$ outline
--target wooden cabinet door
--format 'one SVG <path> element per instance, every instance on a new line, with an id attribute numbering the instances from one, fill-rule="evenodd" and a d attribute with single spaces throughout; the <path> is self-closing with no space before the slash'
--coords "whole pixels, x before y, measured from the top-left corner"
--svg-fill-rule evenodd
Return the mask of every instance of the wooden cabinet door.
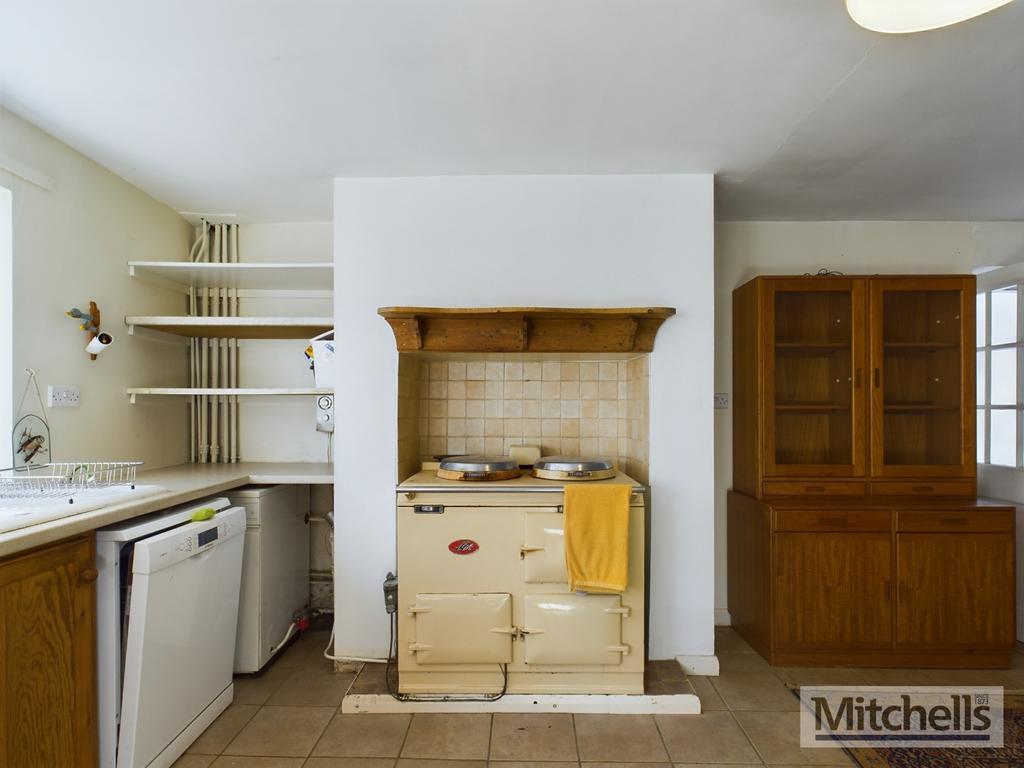
<path id="1" fill-rule="evenodd" d="M 905 649 L 1012 649 L 1015 641 L 1014 552 L 1014 533 L 899 533 L 897 537 L 897 647 Z"/>
<path id="2" fill-rule="evenodd" d="M 975 282 L 972 276 L 945 278 L 872 278 L 870 291 L 871 407 L 871 475 L 879 477 L 974 477 L 976 469 L 975 430 Z"/>
<path id="3" fill-rule="evenodd" d="M 776 650 L 888 649 L 892 646 L 891 534 L 887 532 L 839 533 L 775 533 L 773 606 Z"/>
<path id="4" fill-rule="evenodd" d="M 22 768 L 65 766 L 96 766 L 97 757 L 95 665 L 95 575 L 92 537 L 84 537 L 0 561 L 0 765 Z"/>
<path id="5" fill-rule="evenodd" d="M 761 297 L 765 320 L 762 330 L 762 354 L 764 361 L 763 407 L 765 431 L 763 459 L 767 477 L 864 477 L 866 464 L 865 283 L 863 279 L 828 278 L 816 279 L 766 279 Z"/>

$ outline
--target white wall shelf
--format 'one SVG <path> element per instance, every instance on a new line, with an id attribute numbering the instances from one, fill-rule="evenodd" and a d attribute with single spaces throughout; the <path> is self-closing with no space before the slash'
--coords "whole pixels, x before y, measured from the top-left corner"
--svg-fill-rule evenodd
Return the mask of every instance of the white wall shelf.
<path id="1" fill-rule="evenodd" d="M 134 404 L 138 395 L 149 396 L 313 396 L 334 394 L 331 388 L 191 388 L 133 387 L 127 388 L 126 393 L 130 398 L 130 402 Z"/>
<path id="2" fill-rule="evenodd" d="M 309 291 L 322 292 L 325 296 L 333 291 L 333 264 L 324 262 L 302 263 L 265 263 L 253 262 L 231 263 L 206 263 L 151 261 L 129 261 L 128 266 L 130 276 L 187 294 L 190 288 L 226 288 L 274 292 L 291 291 Z"/>
<path id="3" fill-rule="evenodd" d="M 191 337 L 263 339 L 309 339 L 333 328 L 333 319 L 329 317 L 222 317 L 168 316 L 126 316 L 125 321 L 130 335 L 134 335 L 136 327 Z"/>

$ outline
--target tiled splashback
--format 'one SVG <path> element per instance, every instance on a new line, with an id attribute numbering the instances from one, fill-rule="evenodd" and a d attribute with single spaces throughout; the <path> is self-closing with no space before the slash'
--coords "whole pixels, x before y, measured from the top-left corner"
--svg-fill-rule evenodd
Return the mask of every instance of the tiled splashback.
<path id="1" fill-rule="evenodd" d="M 399 464 L 403 478 L 420 461 L 439 455 L 474 453 L 503 454 L 516 445 L 538 445 L 543 454 L 571 454 L 614 458 L 622 470 L 645 482 L 647 478 L 649 427 L 649 367 L 647 354 L 628 359 L 524 359 L 515 355 L 441 358 L 430 356 L 403 355 L 399 368 Z M 418 462 L 412 456 L 413 440 L 418 448 Z"/>

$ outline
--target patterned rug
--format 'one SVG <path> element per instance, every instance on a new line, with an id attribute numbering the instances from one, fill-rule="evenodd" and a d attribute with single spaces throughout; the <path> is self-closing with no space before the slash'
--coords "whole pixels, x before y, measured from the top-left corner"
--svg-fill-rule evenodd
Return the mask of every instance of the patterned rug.
<path id="1" fill-rule="evenodd" d="M 845 751 L 863 768 L 1024 768 L 1024 696 L 1006 695 L 1004 699 L 1004 747 L 1000 749 L 985 749 L 911 748 L 891 749 L 882 747 L 849 749 Z"/>

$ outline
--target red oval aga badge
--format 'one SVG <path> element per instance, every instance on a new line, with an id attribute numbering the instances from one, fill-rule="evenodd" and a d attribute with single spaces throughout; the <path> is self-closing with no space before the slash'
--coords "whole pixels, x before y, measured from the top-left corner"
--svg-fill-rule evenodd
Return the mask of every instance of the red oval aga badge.
<path id="1" fill-rule="evenodd" d="M 448 546 L 450 552 L 457 555 L 467 555 L 472 554 L 478 551 L 479 547 L 478 543 L 469 539 L 459 539 L 451 542 Z"/>

